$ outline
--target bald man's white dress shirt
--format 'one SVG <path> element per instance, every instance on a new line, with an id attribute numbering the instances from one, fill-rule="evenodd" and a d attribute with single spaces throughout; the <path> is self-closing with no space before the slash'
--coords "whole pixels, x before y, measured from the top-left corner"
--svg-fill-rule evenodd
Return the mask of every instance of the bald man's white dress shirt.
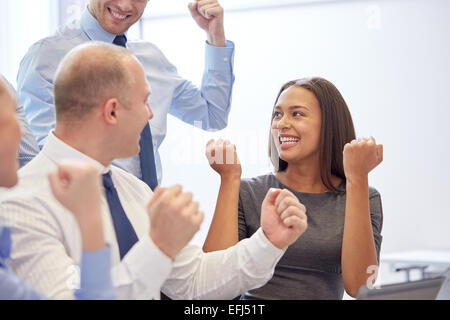
<path id="1" fill-rule="evenodd" d="M 252 237 L 227 250 L 210 253 L 204 253 L 199 247 L 187 245 L 173 261 L 162 253 L 149 236 L 150 224 L 146 206 L 152 196 L 152 191 L 142 182 L 134 176 L 114 166 L 105 167 L 98 162 L 68 145 L 51 133 L 41 153 L 27 165 L 19 171 L 20 182 L 18 187 L 3 197 L 0 207 L 0 225 L 10 226 L 12 231 L 13 249 L 9 266 L 26 282 L 51 298 L 62 299 L 71 299 L 79 281 L 78 265 L 80 265 L 82 250 L 82 240 L 76 220 L 53 196 L 48 183 L 47 174 L 56 168 L 57 163 L 67 160 L 77 160 L 95 164 L 100 170 L 102 174 L 111 171 L 113 180 L 123 207 L 138 236 L 139 240 L 121 261 L 113 225 L 105 195 L 102 196 L 102 209 L 105 237 L 107 242 L 111 244 L 112 258 L 112 275 L 117 297 L 121 299 L 160 299 L 160 289 L 172 299 L 231 299 L 246 291 L 263 285 L 272 277 L 275 266 L 284 252 L 272 245 L 261 230 Z"/>

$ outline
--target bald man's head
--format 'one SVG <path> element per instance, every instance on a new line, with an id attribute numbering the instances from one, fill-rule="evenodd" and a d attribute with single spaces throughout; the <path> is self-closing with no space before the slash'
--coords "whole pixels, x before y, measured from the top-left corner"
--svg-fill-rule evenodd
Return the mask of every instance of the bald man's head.
<path id="1" fill-rule="evenodd" d="M 1 76 L 0 78 L 0 101 L 3 101 L 7 95 L 9 91 L 7 86 L 5 82 Z M 0 105 L 0 111 L 2 111 L 4 107 L 2 102 L 2 105 Z"/>
<path id="2" fill-rule="evenodd" d="M 119 100 L 122 104 L 127 105 L 130 89 L 133 85 L 134 78 L 127 69 L 126 62 L 132 59 L 136 59 L 124 48 L 118 46 L 101 42 L 90 42 L 75 48 L 68 53 L 61 62 L 57 71 L 54 86 L 55 108 L 57 121 L 74 121 L 83 119 L 108 99 L 115 98 Z"/>
<path id="3" fill-rule="evenodd" d="M 8 87 L 3 77 L 1 75 L 0 77 L 0 97 L 3 97 L 4 94 L 8 92 Z"/>
<path id="4" fill-rule="evenodd" d="M 18 179 L 17 173 L 18 167 L 18 150 L 21 138 L 23 133 L 20 124 L 16 115 L 16 95 L 13 89 L 0 74 L 0 165 L 0 187 L 12 187 L 17 183 Z"/>
<path id="5" fill-rule="evenodd" d="M 54 89 L 56 116 L 55 136 L 106 166 L 115 159 L 133 157 L 139 153 L 141 133 L 153 115 L 148 101 L 151 93 L 143 67 L 135 57 L 122 47 L 98 42 L 88 42 L 70 51 L 61 63 L 56 74 Z"/>
<path id="6" fill-rule="evenodd" d="M 15 105 L 17 98 L 15 91 L 13 89 L 3 76 L 0 75 L 0 101 L 4 102 L 0 105 L 0 110 L 1 112 L 5 111 L 5 108 L 7 108 L 7 111 L 10 112 L 13 110 L 15 111 Z M 15 103 L 14 104 L 14 108 L 11 108 L 11 103 L 6 103 L 6 101 Z"/>

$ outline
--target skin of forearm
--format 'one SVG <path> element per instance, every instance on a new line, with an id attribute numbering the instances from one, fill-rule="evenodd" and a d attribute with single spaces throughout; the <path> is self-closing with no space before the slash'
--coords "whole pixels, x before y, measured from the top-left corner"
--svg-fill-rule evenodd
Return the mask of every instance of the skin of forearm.
<path id="1" fill-rule="evenodd" d="M 222 22 L 218 28 L 215 31 L 207 32 L 207 39 L 210 44 L 217 47 L 226 47 L 226 39 L 224 27 Z"/>
<path id="2" fill-rule="evenodd" d="M 203 247 L 203 252 L 208 252 L 222 250 L 226 249 L 234 245 L 238 242 L 238 206 L 240 182 L 240 176 L 235 176 L 231 177 L 222 177 L 214 215 L 208 234 Z"/>
<path id="3" fill-rule="evenodd" d="M 342 271 L 344 286 L 348 294 L 355 297 L 360 287 L 366 284 L 367 280 L 371 275 L 368 271 L 368 267 L 373 265 L 378 266 L 377 258 L 372 229 L 370 217 L 370 209 L 369 198 L 368 181 L 368 177 L 363 177 L 353 180 L 347 180 L 347 188 L 346 209 L 342 250 Z"/>
<path id="4" fill-rule="evenodd" d="M 210 44 L 216 47 L 226 47 L 226 39 L 224 35 L 214 36 L 216 35 L 211 35 L 209 34 L 207 38 L 209 44 Z"/>
<path id="5" fill-rule="evenodd" d="M 90 252 L 97 251 L 104 248 L 106 244 L 103 233 L 103 226 L 100 211 L 96 214 L 92 212 L 87 213 L 92 215 L 84 215 L 88 219 L 80 219 L 79 222 L 83 245 L 83 251 Z"/>

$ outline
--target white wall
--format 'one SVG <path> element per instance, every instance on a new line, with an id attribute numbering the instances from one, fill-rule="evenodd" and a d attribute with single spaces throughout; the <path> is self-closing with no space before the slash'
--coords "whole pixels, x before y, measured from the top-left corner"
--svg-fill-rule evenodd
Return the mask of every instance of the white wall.
<path id="1" fill-rule="evenodd" d="M 236 79 L 229 125 L 225 131 L 216 134 L 204 133 L 171 118 L 169 122 L 169 133 L 161 149 L 164 169 L 163 185 L 179 183 L 193 192 L 207 215 L 201 231 L 193 241 L 202 245 L 212 216 L 219 183 L 218 177 L 209 167 L 203 155 L 205 142 L 212 137 L 230 138 L 237 145 L 245 176 L 255 176 L 269 171 L 266 146 L 271 108 L 280 86 L 288 80 L 306 76 L 321 76 L 330 80 L 339 88 L 349 105 L 359 136 L 375 136 L 384 146 L 384 162 L 370 175 L 370 183 L 381 192 L 384 210 L 383 253 L 402 250 L 434 248 L 439 249 L 450 249 L 450 211 L 447 201 L 450 190 L 449 139 L 450 100 L 448 90 L 450 67 L 449 21 L 450 2 L 446 0 L 387 0 L 383 1 L 341 1 L 300 5 L 276 9 L 225 13 L 226 35 L 236 44 L 235 65 Z M 204 33 L 199 30 L 186 11 L 185 17 L 149 20 L 145 32 L 145 39 L 158 44 L 185 77 L 199 84 L 203 68 L 203 50 Z"/>
<path id="2" fill-rule="evenodd" d="M 20 62 L 31 44 L 43 37 L 47 36 L 53 32 L 57 25 L 57 10 L 58 0 L 0 0 L 1 9 L 0 14 L 0 71 L 15 87 L 17 73 Z"/>

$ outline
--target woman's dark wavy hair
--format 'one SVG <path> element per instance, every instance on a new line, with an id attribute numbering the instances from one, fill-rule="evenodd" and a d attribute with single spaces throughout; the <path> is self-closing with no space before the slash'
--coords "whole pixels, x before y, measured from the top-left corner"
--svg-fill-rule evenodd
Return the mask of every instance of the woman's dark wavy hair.
<path id="1" fill-rule="evenodd" d="M 355 137 L 355 131 L 351 115 L 344 99 L 338 90 L 332 83 L 325 79 L 317 77 L 306 78 L 290 81 L 283 85 L 279 92 L 275 101 L 275 107 L 281 94 L 290 87 L 295 86 L 305 88 L 314 94 L 319 103 L 322 114 L 322 119 L 320 143 L 320 164 L 321 178 L 324 185 L 331 191 L 342 192 L 333 185 L 331 179 L 332 174 L 345 180 L 343 164 L 343 151 L 345 144 L 351 142 Z M 288 163 L 280 158 L 273 139 L 272 134 L 269 135 L 269 156 L 276 172 L 284 171 L 288 167 Z M 273 112 L 272 119 L 275 116 Z"/>

